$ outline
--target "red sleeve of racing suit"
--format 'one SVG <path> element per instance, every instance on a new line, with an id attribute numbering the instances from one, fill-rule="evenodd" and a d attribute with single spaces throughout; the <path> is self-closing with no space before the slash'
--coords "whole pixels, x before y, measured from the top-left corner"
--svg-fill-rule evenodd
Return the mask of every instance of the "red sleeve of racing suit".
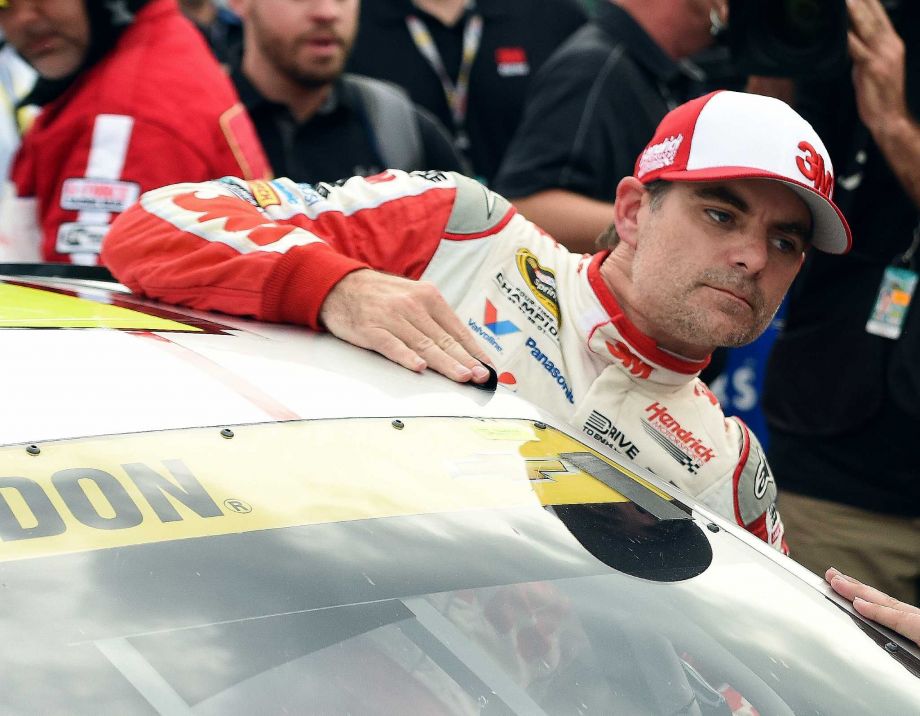
<path id="1" fill-rule="evenodd" d="M 762 448 L 756 437 L 740 419 L 732 417 L 741 429 L 742 442 L 738 463 L 732 478 L 733 504 L 736 521 L 747 530 L 782 553 L 788 554 L 789 550 L 785 540 L 784 529 L 776 504 L 776 484 Z"/>
<path id="2" fill-rule="evenodd" d="M 313 187 L 284 180 L 249 182 L 231 178 L 202 184 L 174 185 L 150 192 L 114 223 L 104 243 L 102 257 L 118 279 L 133 291 L 168 302 L 265 320 L 297 323 L 319 329 L 319 311 L 328 292 L 346 273 L 367 267 L 418 279 L 438 246 L 451 213 L 455 191 L 450 175 L 409 175 L 396 171 L 375 177 L 350 179 L 341 186 L 320 185 Z"/>

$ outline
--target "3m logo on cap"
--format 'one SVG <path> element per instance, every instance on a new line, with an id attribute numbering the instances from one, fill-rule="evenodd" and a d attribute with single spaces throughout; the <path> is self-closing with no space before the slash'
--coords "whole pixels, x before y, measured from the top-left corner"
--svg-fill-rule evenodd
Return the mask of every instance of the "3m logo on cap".
<path id="1" fill-rule="evenodd" d="M 677 152 L 684 138 L 682 133 L 675 136 L 668 137 L 656 144 L 650 146 L 646 148 L 641 157 L 639 163 L 639 169 L 637 177 L 641 179 L 642 177 L 650 172 L 655 171 L 673 164 L 675 160 Z"/>
<path id="2" fill-rule="evenodd" d="M 815 189 L 825 197 L 829 197 L 833 188 L 833 175 L 826 170 L 824 157 L 808 142 L 802 140 L 798 145 L 798 149 L 805 153 L 796 157 L 796 164 L 799 170 L 805 178 L 812 182 Z"/>

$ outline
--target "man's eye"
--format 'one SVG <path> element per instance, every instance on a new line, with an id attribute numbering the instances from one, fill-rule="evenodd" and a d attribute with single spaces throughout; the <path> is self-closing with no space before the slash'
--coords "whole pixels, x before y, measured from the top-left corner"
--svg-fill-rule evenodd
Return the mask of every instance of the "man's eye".
<path id="1" fill-rule="evenodd" d="M 723 224 L 730 222 L 732 218 L 731 213 L 724 211 L 710 208 L 705 210 L 708 216 L 716 223 Z"/>
<path id="2" fill-rule="evenodd" d="M 797 253 L 801 250 L 798 244 L 794 240 L 778 237 L 773 240 L 774 245 L 783 253 L 787 254 L 792 253 Z"/>

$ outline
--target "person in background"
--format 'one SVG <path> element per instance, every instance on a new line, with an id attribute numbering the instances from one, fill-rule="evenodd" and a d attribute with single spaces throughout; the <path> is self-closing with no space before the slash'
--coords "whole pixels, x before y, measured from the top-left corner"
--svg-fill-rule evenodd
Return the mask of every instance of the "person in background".
<path id="1" fill-rule="evenodd" d="M 631 174 L 634 160 L 663 116 L 677 104 L 702 93 L 702 73 L 685 59 L 711 44 L 712 11 L 726 14 L 724 0 L 610 0 L 599 3 L 595 18 L 560 47 L 535 77 L 526 102 L 523 120 L 508 150 L 494 184 L 495 190 L 511 199 L 521 212 L 573 251 L 594 252 L 596 239 L 613 220 L 613 189 L 621 178 Z"/>
<path id="2" fill-rule="evenodd" d="M 404 91 L 387 83 L 343 72 L 357 30 L 359 0 L 231 0 L 231 6 L 244 22 L 243 55 L 231 64 L 231 76 L 254 122 L 275 174 L 301 182 L 315 182 L 355 175 L 373 175 L 387 168 L 411 170 L 433 169 L 462 171 L 465 166 L 454 150 L 445 131 L 431 115 L 413 104 Z"/>
<path id="3" fill-rule="evenodd" d="M 242 26 L 238 17 L 221 3 L 211 0 L 179 0 L 179 4 L 182 11 L 201 31 L 219 62 L 226 67 L 234 54 L 238 52 L 242 42 Z"/>
<path id="4" fill-rule="evenodd" d="M 121 0 L 112 3 L 93 0 L 3 0 L 0 4 L 0 28 L 9 43 L 41 76 L 23 102 L 44 108 L 23 139 L 11 172 L 13 186 L 6 189 L 0 209 L 0 254 L 7 260 L 39 260 L 96 264 L 102 239 L 113 217 L 132 205 L 143 191 L 175 181 L 208 179 L 234 173 L 255 178 L 264 175 L 268 167 L 250 122 L 231 85 L 194 26 L 181 15 L 174 0 Z"/>
<path id="5" fill-rule="evenodd" d="M 409 369 L 424 370 L 427 365 L 457 381 L 485 382 L 491 375 L 479 360 L 494 364 L 493 378 L 615 451 L 688 492 L 779 550 L 784 548 L 783 525 L 774 504 L 775 484 L 758 441 L 740 421 L 724 416 L 715 397 L 697 377 L 716 345 L 743 345 L 765 328 L 801 265 L 807 245 L 842 253 L 851 245 L 848 227 L 829 197 L 833 168 L 818 134 L 787 105 L 773 98 L 719 91 L 687 103 L 668 113 L 635 164 L 634 173 L 618 182 L 614 221 L 604 238 L 607 249 L 591 256 L 570 253 L 514 210 L 509 202 L 472 179 L 452 172 L 395 172 L 314 187 L 281 179 L 255 185 L 230 178 L 207 184 L 182 184 L 153 191 L 121 218 L 104 245 L 105 259 L 119 279 L 134 292 L 203 309 L 324 328 L 350 343 L 377 351 Z M 803 158 L 822 159 L 820 182 L 812 179 Z"/>
<path id="6" fill-rule="evenodd" d="M 767 366 L 763 407 L 770 431 L 769 455 L 783 488 L 780 495 L 783 514 L 795 539 L 790 541 L 791 555 L 818 575 L 830 564 L 905 603 L 920 604 L 920 463 L 914 450 L 920 433 L 920 311 L 915 291 L 920 221 L 920 4 L 904 2 L 888 16 L 879 0 L 849 0 L 849 47 L 853 70 L 838 79 L 801 82 L 798 87 L 798 107 L 825 138 L 839 172 L 834 195 L 854 230 L 854 250 L 844 258 L 811 254 L 790 294 L 785 325 L 774 346 Z"/>
<path id="7" fill-rule="evenodd" d="M 414 101 L 432 112 L 452 133 L 456 147 L 470 163 L 477 179 L 491 184 L 522 114 L 525 96 L 532 76 L 565 39 L 586 21 L 586 13 L 577 0 L 389 0 L 366 0 L 362 6 L 360 31 L 347 69 L 404 86 Z"/>
<path id="8" fill-rule="evenodd" d="M 0 38 L 0 182 L 5 182 L 8 178 L 13 158 L 19 146 L 21 130 L 29 126 L 34 118 L 32 108 L 19 107 L 20 100 L 28 94 L 36 80 L 36 73 L 4 40 Z"/>
<path id="9" fill-rule="evenodd" d="M 826 570 L 825 579 L 835 592 L 852 603 L 855 610 L 863 616 L 895 631 L 920 646 L 920 608 L 900 601 L 831 567 Z"/>

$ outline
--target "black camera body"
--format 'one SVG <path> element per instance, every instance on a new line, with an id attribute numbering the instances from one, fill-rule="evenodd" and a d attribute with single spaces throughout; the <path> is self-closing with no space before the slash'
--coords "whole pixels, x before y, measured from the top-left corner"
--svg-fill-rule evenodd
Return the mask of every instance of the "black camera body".
<path id="1" fill-rule="evenodd" d="M 728 40 L 734 67 L 744 74 L 800 78 L 809 77 L 828 77 L 838 74 L 848 66 L 847 38 L 848 18 L 845 0 L 730 0 Z"/>

